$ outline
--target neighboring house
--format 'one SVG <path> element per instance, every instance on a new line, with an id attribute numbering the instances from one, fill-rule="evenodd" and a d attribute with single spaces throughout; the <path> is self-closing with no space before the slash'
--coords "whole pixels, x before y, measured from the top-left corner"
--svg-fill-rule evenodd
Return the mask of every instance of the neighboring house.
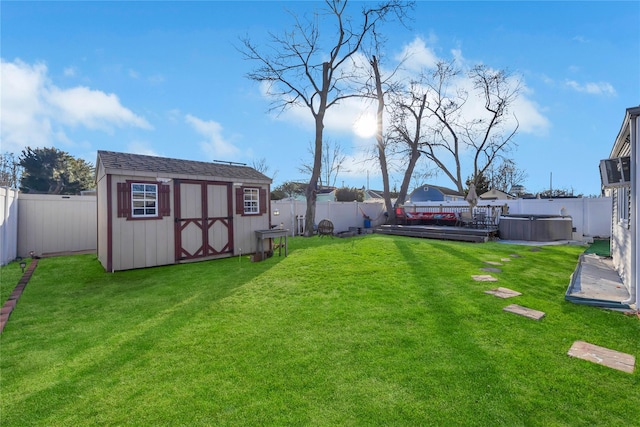
<path id="1" fill-rule="evenodd" d="M 384 199 L 384 193 L 383 191 L 375 190 L 371 190 L 369 189 L 364 191 L 364 201 L 372 201 L 370 200 L 379 201 L 383 201 Z"/>
<path id="2" fill-rule="evenodd" d="M 336 201 L 336 187 L 322 187 L 317 190 L 317 195 L 316 202 Z M 306 202 L 306 195 L 304 190 L 308 184 L 304 183 L 305 184 L 299 183 L 301 184 L 297 184 L 301 190 L 301 191 L 291 197 L 293 200 L 304 201 Z"/>
<path id="3" fill-rule="evenodd" d="M 629 292 L 630 298 L 626 303 L 640 306 L 640 290 L 638 268 L 640 264 L 640 252 L 638 235 L 639 229 L 638 213 L 640 212 L 638 167 L 640 163 L 640 106 L 627 109 L 620 131 L 614 144 L 608 160 L 601 162 L 601 173 L 604 187 L 612 194 L 612 225 L 610 246 L 613 265 Z"/>
<path id="4" fill-rule="evenodd" d="M 384 190 L 372 190 L 368 189 L 370 190 L 365 190 L 364 195 L 364 202 L 375 203 L 385 203 L 384 196 Z M 396 204 L 397 197 L 391 197 L 390 201 L 392 206 Z"/>
<path id="5" fill-rule="evenodd" d="M 413 190 L 408 199 L 410 203 L 433 201 L 456 201 L 465 202 L 465 195 L 455 190 L 444 187 L 429 185 L 423 185 Z"/>
<path id="6" fill-rule="evenodd" d="M 325 202 L 329 201 L 332 202 L 336 201 L 336 189 L 332 187 L 328 187 L 326 188 L 321 188 L 317 191 L 317 195 L 316 202 Z M 304 197 L 303 200 L 306 200 L 306 197 Z"/>
<path id="7" fill-rule="evenodd" d="M 512 195 L 499 190 L 493 189 L 490 190 L 478 196 L 480 198 L 478 199 L 487 200 L 514 200 L 517 198 L 516 197 Z"/>
<path id="8" fill-rule="evenodd" d="M 114 271 L 226 257 L 241 254 L 256 253 L 257 241 L 254 230 L 270 229 L 269 199 L 271 179 L 251 167 L 218 163 L 213 163 L 104 151 L 98 151 L 96 164 L 97 204 L 97 256 L 106 271 Z"/>

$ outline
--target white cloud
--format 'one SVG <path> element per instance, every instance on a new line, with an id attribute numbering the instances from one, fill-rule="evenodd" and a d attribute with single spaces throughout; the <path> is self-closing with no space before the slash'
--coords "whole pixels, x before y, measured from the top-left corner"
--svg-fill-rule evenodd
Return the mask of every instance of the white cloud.
<path id="1" fill-rule="evenodd" d="M 617 93 L 614 87 L 610 83 L 606 82 L 588 82 L 584 84 L 581 84 L 573 80 L 567 80 L 565 83 L 567 87 L 568 87 L 578 92 L 590 94 L 594 95 L 615 96 Z"/>
<path id="2" fill-rule="evenodd" d="M 83 87 L 63 89 L 53 84 L 49 77 L 46 65 L 42 63 L 28 64 L 18 59 L 12 62 L 0 61 L 2 115 L 0 117 L 0 138 L 3 151 L 18 152 L 27 146 L 45 146 L 57 142 L 63 144 L 73 144 L 65 131 L 68 126 L 110 131 L 114 127 L 126 127 L 131 126 L 146 129 L 153 128 L 147 121 L 122 105 L 116 95 Z M 65 72 L 68 76 L 71 72 L 68 68 Z"/>
<path id="3" fill-rule="evenodd" d="M 519 122 L 519 131 L 525 133 L 542 135 L 546 134 L 551 125 L 549 119 L 545 116 L 544 116 L 542 108 L 534 101 L 527 96 L 527 92 L 526 88 L 521 92 L 523 92 L 513 104 L 512 110 Z"/>
<path id="4" fill-rule="evenodd" d="M 152 129 L 151 125 L 144 119 L 136 115 L 128 109 L 122 106 L 116 94 L 107 94 L 101 91 L 91 89 L 80 86 L 69 89 L 60 89 L 52 86 L 46 99 L 55 110 L 55 114 L 63 123 L 74 126 L 83 126 L 90 129 L 109 130 L 114 126 L 120 127 L 131 126 L 147 129 Z"/>
<path id="5" fill-rule="evenodd" d="M 440 60 L 432 48 L 427 46 L 427 42 L 422 37 L 417 37 L 411 42 L 404 46 L 400 54 L 396 56 L 396 60 L 400 61 L 404 60 L 404 67 L 411 71 L 420 71 L 425 68 L 434 68 Z M 433 44 L 433 36 L 429 41 Z"/>
<path id="6" fill-rule="evenodd" d="M 45 64 L 37 63 L 32 66 L 18 60 L 14 62 L 5 62 L 3 59 L 0 63 L 1 89 L 1 97 L 2 113 L 0 117 L 0 131 L 2 146 L 2 151 L 17 153 L 28 145 L 45 145 L 50 141 L 52 134 L 52 127 L 46 104 L 43 98 L 44 87 L 48 84 L 46 77 L 47 70 Z"/>
<path id="7" fill-rule="evenodd" d="M 194 116 L 190 114 L 186 114 L 185 120 L 196 132 L 205 137 L 205 140 L 200 143 L 203 151 L 209 156 L 213 158 L 232 158 L 239 153 L 239 149 L 232 144 L 231 142 L 227 141 L 223 135 L 223 127 L 219 123 L 212 120 L 206 121 Z"/>

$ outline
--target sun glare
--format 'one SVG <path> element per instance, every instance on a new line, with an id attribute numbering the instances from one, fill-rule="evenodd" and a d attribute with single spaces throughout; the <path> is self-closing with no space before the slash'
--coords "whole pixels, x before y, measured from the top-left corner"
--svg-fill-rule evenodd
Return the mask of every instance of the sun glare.
<path id="1" fill-rule="evenodd" d="M 358 137 L 363 138 L 370 138 L 376 135 L 376 126 L 377 124 L 375 116 L 368 114 L 363 114 L 356 120 L 353 126 L 353 131 Z"/>

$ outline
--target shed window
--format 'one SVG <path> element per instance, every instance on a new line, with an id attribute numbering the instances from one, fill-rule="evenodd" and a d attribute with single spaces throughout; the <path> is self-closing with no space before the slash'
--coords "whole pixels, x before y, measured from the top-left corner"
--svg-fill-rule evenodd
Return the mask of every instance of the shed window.
<path id="1" fill-rule="evenodd" d="M 157 188 L 157 184 L 149 184 L 133 183 L 131 186 L 131 194 L 132 218 L 148 217 L 158 217 Z"/>
<path id="2" fill-rule="evenodd" d="M 162 184 L 150 182 L 142 182 L 126 181 L 128 182 L 118 183 L 117 206 L 117 211 L 118 217 L 124 217 L 128 219 L 158 219 L 170 215 L 170 186 Z"/>
<path id="3" fill-rule="evenodd" d="M 259 214 L 259 188 L 244 188 L 243 191 L 244 215 L 248 215 L 255 214 Z"/>
<path id="4" fill-rule="evenodd" d="M 241 215 L 264 215 L 267 211 L 268 196 L 266 189 L 257 187 L 238 187 L 236 190 L 236 214 Z"/>

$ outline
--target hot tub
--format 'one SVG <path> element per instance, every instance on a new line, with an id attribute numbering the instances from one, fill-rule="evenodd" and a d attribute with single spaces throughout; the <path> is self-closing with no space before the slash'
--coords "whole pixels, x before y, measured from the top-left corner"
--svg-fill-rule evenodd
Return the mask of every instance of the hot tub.
<path id="1" fill-rule="evenodd" d="M 572 219 L 570 216 L 548 215 L 539 215 L 516 214 L 500 216 L 499 221 L 499 237 L 504 240 L 518 240 L 548 242 L 546 241 L 568 240 L 572 240 Z"/>

